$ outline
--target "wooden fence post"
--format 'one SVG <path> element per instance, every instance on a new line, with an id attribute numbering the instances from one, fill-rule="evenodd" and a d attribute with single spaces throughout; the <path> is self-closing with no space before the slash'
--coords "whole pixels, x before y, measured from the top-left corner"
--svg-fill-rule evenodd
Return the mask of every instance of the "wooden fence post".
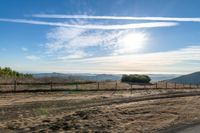
<path id="1" fill-rule="evenodd" d="M 117 89 L 117 80 L 116 82 L 115 89 Z"/>
<path id="2" fill-rule="evenodd" d="M 14 80 L 14 92 L 16 92 L 17 86 L 17 82 L 18 81 Z"/>
<path id="3" fill-rule="evenodd" d="M 99 89 L 99 81 L 97 84 L 97 89 Z"/>
<path id="4" fill-rule="evenodd" d="M 76 83 L 76 90 L 78 90 L 78 83 Z"/>
<path id="5" fill-rule="evenodd" d="M 53 87 L 53 84 L 51 80 L 50 84 L 50 88 L 52 91 Z"/>
<path id="6" fill-rule="evenodd" d="M 176 82 L 175 84 L 175 90 L 176 88 Z"/>
<path id="7" fill-rule="evenodd" d="M 158 83 L 156 81 L 156 90 L 158 87 Z"/>
<path id="8" fill-rule="evenodd" d="M 131 82 L 131 95 L 133 93 L 133 89 L 132 84 Z"/>
<path id="9" fill-rule="evenodd" d="M 165 84 L 166 90 L 168 88 L 167 83 L 166 81 L 166 86 Z"/>

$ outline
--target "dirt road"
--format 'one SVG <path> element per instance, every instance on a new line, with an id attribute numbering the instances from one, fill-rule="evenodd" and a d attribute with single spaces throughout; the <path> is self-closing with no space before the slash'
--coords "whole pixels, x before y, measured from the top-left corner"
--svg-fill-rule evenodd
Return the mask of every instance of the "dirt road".
<path id="1" fill-rule="evenodd" d="M 95 94 L 82 93 L 68 94 L 63 93 L 35 94 L 27 94 L 9 95 L 1 96 L 0 101 L 0 131 L 3 132 L 137 132 L 161 132 L 170 127 L 172 127 L 178 124 L 186 123 L 200 120 L 200 103 L 198 102 L 200 99 L 200 91 L 187 91 L 165 92 L 136 92 L 133 94 L 127 93 L 113 94 L 115 95 L 100 92 Z"/>
<path id="2" fill-rule="evenodd" d="M 192 126 L 184 129 L 176 132 L 177 133 L 196 133 L 200 132 L 200 125 L 194 125 L 196 126 Z"/>

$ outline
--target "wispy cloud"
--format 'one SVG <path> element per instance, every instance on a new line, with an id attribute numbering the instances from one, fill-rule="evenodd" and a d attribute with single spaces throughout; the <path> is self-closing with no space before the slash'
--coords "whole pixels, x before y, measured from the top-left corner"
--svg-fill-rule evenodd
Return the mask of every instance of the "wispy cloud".
<path id="1" fill-rule="evenodd" d="M 123 24 L 119 25 L 103 25 L 87 24 L 83 25 L 77 24 L 71 24 L 59 22 L 54 22 L 38 21 L 34 20 L 18 19 L 8 19 L 0 18 L 0 21 L 3 22 L 23 23 L 28 24 L 40 25 L 57 26 L 62 27 L 75 28 L 88 29 L 92 29 L 109 30 L 113 30 L 126 29 L 130 29 L 147 28 L 165 27 L 169 27 L 178 25 L 178 23 L 170 22 L 158 22 L 140 23 Z"/>
<path id="2" fill-rule="evenodd" d="M 200 46 L 192 46 L 188 47 L 176 50 L 163 52 L 148 53 L 136 54 L 122 55 L 118 56 L 114 56 L 98 57 L 86 59 L 78 60 L 78 62 L 83 62 L 91 66 L 96 66 L 97 71 L 99 69 L 108 71 L 129 72 L 150 72 L 148 73 L 155 72 L 183 72 L 190 71 L 191 73 L 191 65 L 194 69 L 193 71 L 199 71 L 198 70 L 199 65 L 200 67 Z M 193 62 L 194 62 L 196 66 L 196 70 L 195 69 Z"/>
<path id="3" fill-rule="evenodd" d="M 34 61 L 41 59 L 40 58 L 40 57 L 33 55 L 29 55 L 25 57 L 27 58 L 25 59 L 28 59 Z"/>
<path id="4" fill-rule="evenodd" d="M 171 17 L 139 17 L 123 16 L 98 16 L 82 15 L 71 15 L 55 14 L 37 14 L 33 15 L 33 17 L 44 18 L 65 18 L 82 19 L 106 19 L 123 20 L 139 20 L 156 21 L 172 21 L 187 22 L 191 21 L 192 22 L 200 22 L 200 18 L 187 18 Z"/>
<path id="5" fill-rule="evenodd" d="M 98 57 L 84 58 L 73 60 L 65 59 L 61 61 L 62 60 L 54 60 L 51 64 L 52 68 L 54 68 L 54 70 L 63 71 L 70 70 L 70 72 L 83 72 L 89 72 L 110 73 L 188 73 L 192 72 L 199 71 L 200 63 L 200 45 L 195 45 L 197 46 L 191 46 L 175 50 L 162 52 L 144 53 L 140 54 L 140 53 L 124 55 L 119 55 L 115 56 L 111 55 L 110 56 Z"/>
<path id="6" fill-rule="evenodd" d="M 143 30 L 136 30 L 142 28 L 148 28 L 167 27 L 179 25 L 176 21 L 187 21 L 200 22 L 200 18 L 177 18 L 155 17 L 128 17 L 106 16 L 68 15 L 61 16 L 59 15 L 34 15 L 34 17 L 44 17 L 55 18 L 98 19 L 107 19 L 136 20 L 167 21 L 171 22 L 151 22 L 141 23 L 119 24 L 110 24 L 106 25 L 85 23 L 70 23 L 70 21 L 64 22 L 58 22 L 42 21 L 22 19 L 6 19 L 0 18 L 0 21 L 5 22 L 22 23 L 26 24 L 41 25 L 52 26 L 53 28 L 47 34 L 47 40 L 42 50 L 42 54 L 38 56 L 40 54 L 30 55 L 26 56 L 26 59 L 36 61 L 42 59 L 45 57 L 49 56 L 48 60 L 45 60 L 47 64 L 53 60 L 54 68 L 61 68 L 57 65 L 63 66 L 63 70 L 67 68 L 74 70 L 82 70 L 112 72 L 149 72 L 165 72 L 169 71 L 171 72 L 186 71 L 190 71 L 191 67 L 186 67 L 192 65 L 194 69 L 200 66 L 200 46 L 192 46 L 176 50 L 170 51 L 150 53 L 137 53 L 136 48 L 141 46 L 136 43 L 142 44 L 150 38 L 148 33 Z M 22 51 L 29 51 L 25 48 L 21 48 Z M 69 65 L 66 68 L 65 64 Z M 194 63 L 196 67 L 194 67 Z"/>
<path id="7" fill-rule="evenodd" d="M 171 51 L 158 52 L 150 53 L 137 53 L 130 47 L 129 51 L 123 48 L 124 44 L 120 42 L 123 40 L 124 36 L 131 35 L 138 35 L 134 33 L 138 33 L 146 38 L 147 40 L 149 36 L 147 33 L 133 30 L 129 30 L 101 31 L 93 31 L 84 29 L 68 28 L 62 27 L 58 27 L 49 32 L 47 36 L 47 42 L 45 45 L 45 49 L 48 53 L 53 54 L 53 57 L 56 57 L 55 61 L 65 64 L 67 61 L 68 65 L 73 64 L 81 64 L 82 68 L 80 69 L 84 71 L 90 70 L 97 71 L 117 73 L 124 73 L 137 72 L 152 73 L 175 72 L 173 73 L 191 72 L 191 68 L 193 66 L 193 71 L 197 71 L 200 66 L 200 45 L 192 46 L 187 47 Z M 139 36 L 135 37 L 139 39 Z M 194 67 L 194 63 L 196 66 L 198 67 Z M 92 50 L 96 49 L 96 51 Z"/>
<path id="8" fill-rule="evenodd" d="M 87 58 L 91 56 L 113 55 L 117 55 L 124 54 L 134 53 L 143 46 L 144 42 L 148 39 L 148 34 L 144 32 L 132 30 L 123 30 L 105 31 L 91 30 L 85 29 L 67 28 L 63 27 L 59 27 L 50 31 L 47 35 L 47 42 L 44 47 L 48 54 L 51 54 L 63 60 L 71 58 L 75 59 L 76 58 Z"/>
<path id="9" fill-rule="evenodd" d="M 27 52 L 28 50 L 28 48 L 23 47 L 20 49 L 24 52 Z"/>

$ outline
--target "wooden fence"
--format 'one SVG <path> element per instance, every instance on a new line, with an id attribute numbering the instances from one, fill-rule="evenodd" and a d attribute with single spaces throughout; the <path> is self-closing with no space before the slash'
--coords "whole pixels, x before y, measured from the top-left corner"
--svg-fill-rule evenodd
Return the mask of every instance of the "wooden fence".
<path id="1" fill-rule="evenodd" d="M 182 84 L 163 82 L 157 82 L 152 84 L 148 84 L 136 83 L 138 84 L 132 83 L 122 83 L 118 81 L 102 82 L 77 82 L 57 83 L 54 82 L 36 83 L 31 82 L 33 83 L 18 82 L 16 79 L 14 82 L 6 83 L 0 83 L 0 92 L 31 92 L 50 91 L 65 91 L 69 90 L 86 91 L 103 91 L 130 90 L 135 90 L 154 89 L 195 89 L 200 88 L 200 84 L 195 85 L 191 84 Z M 22 86 L 26 86 L 23 90 Z M 30 89 L 31 87 L 35 87 L 34 89 Z M 85 88 L 83 87 L 84 85 L 85 87 Z M 8 88 L 10 89 L 5 89 Z"/>

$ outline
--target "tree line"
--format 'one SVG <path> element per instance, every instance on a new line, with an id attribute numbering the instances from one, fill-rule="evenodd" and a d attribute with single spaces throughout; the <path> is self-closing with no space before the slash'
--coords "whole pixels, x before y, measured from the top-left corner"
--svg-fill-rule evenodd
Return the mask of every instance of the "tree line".
<path id="1" fill-rule="evenodd" d="M 33 77 L 32 74 L 26 74 L 20 73 L 11 69 L 12 68 L 7 67 L 1 68 L 0 66 L 0 77 L 12 77 L 21 78 L 19 77 L 32 78 Z"/>
<path id="2" fill-rule="evenodd" d="M 123 74 L 121 80 L 122 82 L 133 83 L 149 83 L 151 80 L 149 76 L 148 75 L 144 75 L 132 74 L 128 75 L 124 74 L 124 76 Z"/>

